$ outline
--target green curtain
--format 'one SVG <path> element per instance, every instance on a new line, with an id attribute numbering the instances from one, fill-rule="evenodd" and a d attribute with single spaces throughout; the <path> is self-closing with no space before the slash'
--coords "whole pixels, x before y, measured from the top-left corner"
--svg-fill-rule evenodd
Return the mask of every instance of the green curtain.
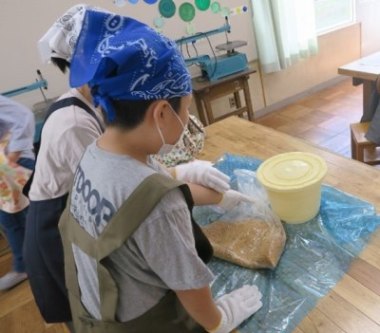
<path id="1" fill-rule="evenodd" d="M 314 4 L 315 0 L 251 0 L 253 11 L 253 23 L 255 34 L 258 54 L 261 66 L 264 73 L 269 73 L 279 71 L 287 68 L 301 59 L 317 54 L 318 50 L 318 44 L 315 25 L 315 15 Z"/>

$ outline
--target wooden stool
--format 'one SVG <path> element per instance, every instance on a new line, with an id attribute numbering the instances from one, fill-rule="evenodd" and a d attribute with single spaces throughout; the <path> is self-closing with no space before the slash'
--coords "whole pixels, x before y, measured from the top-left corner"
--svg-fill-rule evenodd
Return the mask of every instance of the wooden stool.
<path id="1" fill-rule="evenodd" d="M 376 151 L 376 147 L 380 147 L 380 145 L 367 140 L 365 136 L 367 132 L 369 126 L 369 122 L 365 122 L 361 123 L 354 123 L 350 125 L 351 143 L 351 155 L 353 159 L 363 162 L 367 164 L 372 165 L 380 164 L 380 159 L 366 160 L 365 162 L 365 150 L 369 150 Z"/>

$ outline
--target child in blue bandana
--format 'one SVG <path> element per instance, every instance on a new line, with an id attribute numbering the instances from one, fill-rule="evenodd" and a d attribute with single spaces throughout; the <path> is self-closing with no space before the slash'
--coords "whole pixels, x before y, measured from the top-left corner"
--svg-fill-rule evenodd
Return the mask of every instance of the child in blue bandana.
<path id="1" fill-rule="evenodd" d="M 59 98 L 60 102 L 75 99 L 80 101 L 82 105 L 70 105 L 62 106 L 53 113 L 46 122 L 42 134 L 41 147 L 39 152 L 36 170 L 29 195 L 31 201 L 26 231 L 25 256 L 30 285 L 40 312 L 46 322 L 60 322 L 64 321 L 70 326 L 71 316 L 64 279 L 62 245 L 58 230 L 58 222 L 66 204 L 67 196 L 72 180 L 75 171 L 86 146 L 101 135 L 103 126 L 103 117 L 100 108 L 94 108 L 92 98 L 88 85 L 86 81 L 81 86 L 73 88 Z M 91 9 L 104 12 L 104 10 L 87 5 L 81 4 L 71 8 L 56 21 L 41 39 L 38 44 L 43 61 L 51 61 L 64 72 L 69 69 L 75 46 L 82 28 L 83 18 L 86 10 Z M 220 192 L 229 190 L 228 177 L 211 166 L 211 162 L 201 161 L 196 161 L 190 164 L 184 164 L 170 170 L 177 178 L 186 181 L 190 181 L 210 187 Z"/>
<path id="2" fill-rule="evenodd" d="M 214 301 L 209 286 L 214 277 L 206 265 L 212 254 L 211 246 L 191 216 L 192 204 L 216 204 L 227 209 L 249 199 L 230 189 L 223 193 L 195 184 L 183 185 L 174 183 L 169 172 L 151 158 L 152 154 L 167 153 L 181 137 L 188 120 L 188 111 L 191 101 L 191 79 L 183 60 L 174 43 L 145 25 L 130 18 L 88 10 L 85 15 L 83 25 L 71 63 L 70 82 L 73 87 L 89 84 L 95 105 L 100 106 L 105 113 L 107 126 L 104 134 L 87 148 L 78 166 L 67 210 L 59 223 L 64 244 L 67 284 L 75 329 L 79 332 L 205 332 L 228 333 L 261 307 L 261 294 L 256 286 L 244 286 Z M 162 195 L 152 205 L 152 197 L 161 191 Z"/>

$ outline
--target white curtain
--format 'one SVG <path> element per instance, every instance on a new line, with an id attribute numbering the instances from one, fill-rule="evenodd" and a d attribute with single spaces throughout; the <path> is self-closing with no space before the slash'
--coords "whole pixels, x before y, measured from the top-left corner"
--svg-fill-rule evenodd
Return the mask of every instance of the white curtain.
<path id="1" fill-rule="evenodd" d="M 318 44 L 315 26 L 315 17 L 314 4 L 315 0 L 251 0 L 253 11 L 253 19 L 259 59 L 263 72 L 268 73 L 279 71 L 288 67 L 295 63 L 301 58 L 305 58 L 318 53 Z"/>

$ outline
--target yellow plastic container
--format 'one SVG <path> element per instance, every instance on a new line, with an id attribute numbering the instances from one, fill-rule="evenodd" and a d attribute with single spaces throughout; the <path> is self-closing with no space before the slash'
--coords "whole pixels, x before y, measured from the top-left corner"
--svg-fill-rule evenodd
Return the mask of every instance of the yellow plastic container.
<path id="1" fill-rule="evenodd" d="M 257 178 L 266 190 L 273 210 L 284 222 L 297 224 L 305 222 L 316 216 L 319 210 L 321 197 L 321 183 L 327 172 L 327 166 L 324 160 L 320 157 L 314 154 L 302 152 L 290 152 L 273 156 L 262 163 L 257 171 Z"/>

